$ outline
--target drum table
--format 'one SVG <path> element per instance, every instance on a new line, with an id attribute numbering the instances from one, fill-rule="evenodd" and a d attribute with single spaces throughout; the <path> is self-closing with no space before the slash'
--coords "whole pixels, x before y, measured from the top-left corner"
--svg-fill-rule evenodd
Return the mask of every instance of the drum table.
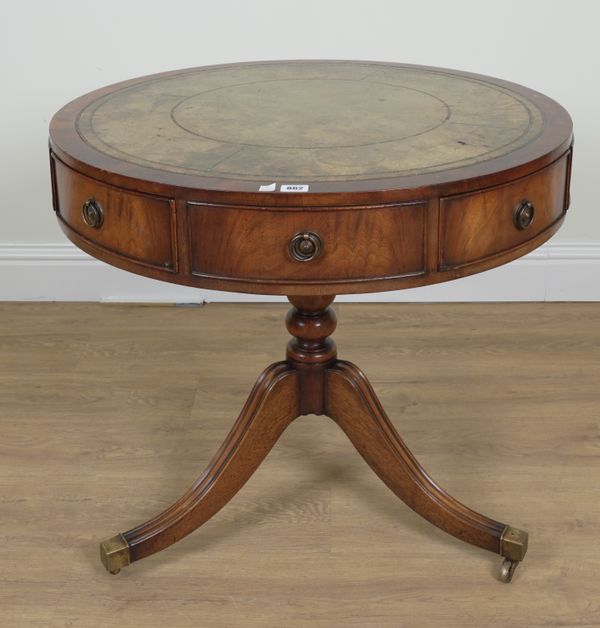
<path id="1" fill-rule="evenodd" d="M 499 578 L 508 582 L 527 549 L 527 533 L 466 508 L 432 481 L 400 438 L 359 368 L 338 358 L 331 336 L 337 324 L 331 305 L 335 295 L 400 289 L 447 281 L 504 264 L 538 247 L 559 229 L 568 206 L 572 140 L 571 118 L 561 106 L 541 93 L 501 80 L 444 69 L 387 63 L 330 61 L 285 61 L 201 67 L 143 77 L 106 87 L 77 99 L 57 112 L 50 125 L 50 156 L 54 210 L 66 235 L 81 249 L 114 266 L 155 279 L 209 289 L 288 296 L 292 306 L 285 321 L 291 336 L 285 360 L 272 364 L 260 376 L 231 432 L 204 472 L 182 498 L 153 519 L 101 543 L 101 559 L 110 573 L 163 549 L 202 525 L 229 501 L 253 473 L 289 424 L 301 414 L 328 415 L 338 424 L 381 480 L 413 510 L 454 537 L 504 556 Z"/>

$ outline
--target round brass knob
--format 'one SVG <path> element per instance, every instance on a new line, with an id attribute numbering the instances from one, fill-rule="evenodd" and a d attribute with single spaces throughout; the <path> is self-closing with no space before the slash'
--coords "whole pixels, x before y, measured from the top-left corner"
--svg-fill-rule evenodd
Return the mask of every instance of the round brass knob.
<path id="1" fill-rule="evenodd" d="M 90 198 L 83 204 L 82 211 L 83 219 L 86 224 L 92 228 L 99 229 L 103 223 L 103 210 L 101 206 L 95 198 Z"/>
<path id="2" fill-rule="evenodd" d="M 527 200 L 523 200 L 517 207 L 514 214 L 514 223 L 518 230 L 523 230 L 530 226 L 534 219 L 535 209 L 532 203 Z"/>
<path id="3" fill-rule="evenodd" d="M 315 232 L 305 231 L 294 234 L 289 246 L 290 253 L 293 258 L 298 261 L 309 261 L 314 259 L 320 255 L 322 248 L 322 240 Z"/>

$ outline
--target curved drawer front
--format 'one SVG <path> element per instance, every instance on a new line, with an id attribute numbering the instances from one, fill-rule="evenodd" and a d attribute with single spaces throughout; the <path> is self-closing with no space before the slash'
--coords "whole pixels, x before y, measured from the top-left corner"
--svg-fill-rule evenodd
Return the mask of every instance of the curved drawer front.
<path id="1" fill-rule="evenodd" d="M 80 236 L 105 250 L 143 264 L 171 271 L 176 270 L 175 209 L 174 203 L 168 199 L 136 193 L 113 187 L 80 174 L 54 158 L 55 194 L 55 210 L 61 219 Z M 88 214 L 86 223 L 84 207 L 85 203 L 94 203 L 94 213 Z M 94 218 L 99 225 L 94 226 L 89 225 L 94 223 Z"/>
<path id="2" fill-rule="evenodd" d="M 426 209 L 426 203 L 354 208 L 350 211 L 308 208 L 284 210 L 276 210 L 257 207 L 219 206 L 193 202 L 188 204 L 188 214 L 191 244 L 190 248 L 192 273 L 197 276 L 236 279 L 254 282 L 289 283 L 310 283 L 365 280 L 372 278 L 418 275 L 424 273 Z M 312 242 L 307 244 L 307 254 L 316 253 L 311 259 L 303 260 L 295 257 L 294 246 L 304 237 Z"/>
<path id="3" fill-rule="evenodd" d="M 440 198 L 440 270 L 448 269 L 470 264 L 514 248 L 530 240 L 552 225 L 566 211 L 568 166 L 569 153 L 543 170 L 526 177 L 500 186 L 462 195 Z M 533 208 L 533 220 L 527 225 L 528 220 L 519 223 L 519 213 L 528 202 Z"/>

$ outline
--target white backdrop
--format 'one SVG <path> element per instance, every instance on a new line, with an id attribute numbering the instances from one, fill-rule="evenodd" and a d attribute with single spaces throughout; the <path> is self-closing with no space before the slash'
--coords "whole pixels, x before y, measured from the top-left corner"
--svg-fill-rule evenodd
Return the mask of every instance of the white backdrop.
<path id="1" fill-rule="evenodd" d="M 481 276 L 421 290 L 380 294 L 378 300 L 563 299 L 600 299 L 600 215 L 596 197 L 596 167 L 600 136 L 599 106 L 600 45 L 597 31 L 600 20 L 600 3 L 596 0 L 505 0 L 491 3 L 480 0 L 430 1 L 277 0 L 200 2 L 109 0 L 98 2 L 63 0 L 4 2 L 1 14 L 0 47 L 2 68 L 1 165 L 0 172 L 3 204 L 0 237 L 0 299 L 216 300 L 228 295 L 187 289 L 133 277 L 90 261 L 67 244 L 51 211 L 46 129 L 52 114 L 66 102 L 97 87 L 140 75 L 190 66 L 251 60 L 298 58 L 325 58 L 379 60 L 434 65 L 488 74 L 527 85 L 556 99 L 568 109 L 574 119 L 576 136 L 571 212 L 563 228 L 551 243 L 524 260 Z"/>

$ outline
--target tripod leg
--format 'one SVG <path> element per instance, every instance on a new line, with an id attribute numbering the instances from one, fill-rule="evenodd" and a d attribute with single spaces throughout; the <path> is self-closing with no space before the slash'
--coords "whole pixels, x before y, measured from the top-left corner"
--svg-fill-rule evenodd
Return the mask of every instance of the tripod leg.
<path id="1" fill-rule="evenodd" d="M 263 372 L 254 387 L 240 415 L 223 444 L 205 470 L 190 489 L 176 502 L 156 517 L 139 526 L 101 543 L 101 557 L 106 569 L 112 573 L 118 573 L 121 567 L 159 551 L 178 541 L 207 521 L 227 503 L 247 481 L 263 460 L 286 428 L 299 414 L 299 396 L 298 373 L 284 361 L 272 365 Z"/>
<path id="2" fill-rule="evenodd" d="M 364 374 L 353 364 L 339 360 L 326 370 L 326 412 L 342 429 L 368 464 L 389 488 L 413 510 L 442 530 L 466 542 L 502 555 L 506 558 L 499 578 L 509 583 L 517 565 L 524 557 L 527 547 L 527 533 L 491 519 L 468 508 L 449 495 L 430 478 L 407 447 L 391 423 Z"/>

